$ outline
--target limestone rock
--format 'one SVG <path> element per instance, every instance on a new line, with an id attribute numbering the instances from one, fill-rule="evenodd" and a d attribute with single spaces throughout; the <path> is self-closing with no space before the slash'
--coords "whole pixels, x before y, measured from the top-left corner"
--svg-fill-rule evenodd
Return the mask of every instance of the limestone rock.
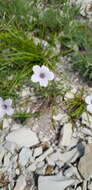
<path id="1" fill-rule="evenodd" d="M 9 134 L 8 135 L 6 138 L 7 141 L 12 142 L 17 144 L 20 148 L 24 146 L 25 147 L 31 147 L 39 143 L 39 141 L 35 133 L 29 129 L 28 129 L 24 127 L 20 129 L 14 131 Z"/>
<path id="2" fill-rule="evenodd" d="M 21 151 L 19 155 L 19 163 L 21 166 L 25 166 L 29 163 L 30 159 L 32 156 L 32 151 L 28 148 L 24 147 Z"/>
<path id="3" fill-rule="evenodd" d="M 66 123 L 63 128 L 63 137 L 61 142 L 62 146 L 69 146 L 71 141 L 72 133 L 72 124 L 70 123 Z"/>
<path id="4" fill-rule="evenodd" d="M 34 150 L 34 155 L 32 156 L 36 157 L 41 155 L 42 153 L 42 147 L 39 147 Z"/>
<path id="5" fill-rule="evenodd" d="M 25 177 L 21 175 L 18 179 L 15 187 L 14 190 L 24 190 L 26 186 L 26 184 Z"/>
<path id="6" fill-rule="evenodd" d="M 82 114 L 82 124 L 85 124 L 86 126 L 91 128 L 92 130 L 92 116 L 89 114 L 85 112 Z"/>
<path id="7" fill-rule="evenodd" d="M 85 154 L 84 155 L 80 160 L 78 166 L 78 168 L 82 176 L 86 179 L 87 179 L 91 176 L 89 175 L 92 175 L 92 144 L 88 144 L 87 146 L 86 144 L 85 150 Z"/>
<path id="8" fill-rule="evenodd" d="M 70 178 L 66 178 L 61 176 L 40 176 L 38 182 L 38 190 L 52 190 L 50 189 L 57 190 L 61 190 L 62 189 L 63 190 L 67 187 L 74 184 L 75 180 Z"/>

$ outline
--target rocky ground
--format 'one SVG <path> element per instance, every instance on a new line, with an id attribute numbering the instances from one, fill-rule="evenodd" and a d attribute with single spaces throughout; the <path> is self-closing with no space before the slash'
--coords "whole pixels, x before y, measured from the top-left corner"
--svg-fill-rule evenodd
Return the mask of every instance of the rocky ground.
<path id="1" fill-rule="evenodd" d="M 55 101 L 58 103 L 55 107 L 55 111 L 52 110 L 52 107 L 46 107 L 40 116 L 34 118 L 28 118 L 24 124 L 21 124 L 19 120 L 13 119 L 5 119 L 1 122 L 0 139 L 0 190 L 50 190 L 51 188 L 54 190 L 88 190 L 92 190 L 92 157 L 91 153 L 92 149 L 92 116 L 85 112 L 73 123 L 70 119 L 69 116 L 62 105 L 62 97 L 56 97 Z M 67 67 L 68 57 L 60 58 L 56 74 L 56 81 L 62 81 L 64 87 L 69 89 L 65 94 L 63 98 L 67 100 L 73 98 L 76 93 L 82 88 L 84 87 L 84 98 L 92 93 L 92 88 L 87 85 L 80 77 L 78 73 L 73 73 L 70 66 Z M 24 102 L 25 97 L 30 97 L 32 103 L 20 108 L 27 111 L 31 109 L 34 114 L 37 109 L 44 105 L 40 102 L 34 94 L 34 90 L 29 87 L 25 87 L 21 92 L 21 97 Z M 81 14 L 87 14 L 87 18 L 91 18 L 92 12 L 91 10 L 92 0 L 88 0 L 80 1 L 71 0 L 71 3 L 81 3 Z"/>

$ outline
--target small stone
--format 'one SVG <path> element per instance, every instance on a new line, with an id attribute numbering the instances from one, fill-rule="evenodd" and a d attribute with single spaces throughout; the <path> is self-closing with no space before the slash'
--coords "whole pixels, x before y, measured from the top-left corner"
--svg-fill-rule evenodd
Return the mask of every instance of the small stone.
<path id="1" fill-rule="evenodd" d="M 26 186 L 26 184 L 25 177 L 21 175 L 18 179 L 15 187 L 14 190 L 24 190 Z"/>
<path id="2" fill-rule="evenodd" d="M 33 156 L 36 157 L 37 157 L 42 154 L 42 147 L 37 147 L 39 148 L 35 148 Z"/>
<path id="3" fill-rule="evenodd" d="M 60 121 L 60 125 L 62 125 L 68 122 L 69 122 L 69 116 L 65 113 L 63 113 L 62 116 L 62 120 Z"/>
<path id="4" fill-rule="evenodd" d="M 21 124 L 14 123 L 11 128 L 11 131 L 17 130 L 23 127 Z"/>
<path id="5" fill-rule="evenodd" d="M 82 114 L 82 124 L 83 124 L 92 129 L 92 116 L 89 114 L 85 112 Z"/>
<path id="6" fill-rule="evenodd" d="M 16 153 L 14 152 L 18 150 L 18 149 L 17 145 L 15 143 L 7 142 L 6 142 L 4 146 L 6 150 L 7 150 L 13 154 Z"/>
<path id="7" fill-rule="evenodd" d="M 58 162 L 60 155 L 59 151 L 56 152 L 51 154 L 47 157 L 48 164 L 52 166 L 55 166 L 57 160 Z"/>
<path id="8" fill-rule="evenodd" d="M 4 148 L 1 146 L 0 147 L 0 164 L 2 162 L 2 158 L 3 159 L 6 152 Z"/>
<path id="9" fill-rule="evenodd" d="M 91 190 L 92 190 L 92 182 L 88 185 L 88 189 Z"/>
<path id="10" fill-rule="evenodd" d="M 84 144 L 82 143 L 78 143 L 80 144 L 76 144 L 78 145 L 69 151 L 62 153 L 60 153 L 59 160 L 60 160 L 64 163 L 68 163 L 66 162 L 71 163 L 73 163 L 79 158 L 82 156 L 83 156 L 85 148 Z"/>
<path id="11" fill-rule="evenodd" d="M 36 159 L 36 163 L 41 162 L 49 155 L 53 152 L 53 148 L 51 146 L 49 149 L 44 152 L 44 154 L 43 154 L 39 157 Z"/>
<path id="12" fill-rule="evenodd" d="M 10 163 L 11 153 L 7 153 L 9 154 L 5 155 L 4 160 L 4 167 L 7 168 L 9 167 Z"/>
<path id="13" fill-rule="evenodd" d="M 41 163 L 40 161 L 38 165 L 37 163 L 37 168 L 42 168 L 45 164 L 45 162 L 43 160 Z"/>
<path id="14" fill-rule="evenodd" d="M 19 168 L 16 168 L 16 172 L 15 170 L 16 174 L 16 175 L 20 175 L 20 171 Z"/>
<path id="15" fill-rule="evenodd" d="M 26 166 L 30 161 L 31 156 L 32 158 L 32 151 L 28 148 L 24 147 L 24 149 L 23 147 L 19 155 L 19 164 L 22 166 Z"/>
<path id="16" fill-rule="evenodd" d="M 24 146 L 25 147 L 31 147 L 39 143 L 39 141 L 35 133 L 28 128 L 23 127 L 23 128 L 16 130 L 8 134 L 8 136 L 6 138 L 7 141 L 12 142 L 17 144 L 20 148 Z"/>
<path id="17" fill-rule="evenodd" d="M 67 187 L 74 184 L 75 180 L 70 178 L 66 178 L 61 176 L 40 176 L 38 180 L 38 190 L 52 190 L 50 189 L 57 190 L 61 190 L 62 189 L 63 190 Z"/>
<path id="18" fill-rule="evenodd" d="M 29 173 L 30 171 L 33 172 L 36 170 L 36 163 L 31 164 L 28 168 Z"/>
<path id="19" fill-rule="evenodd" d="M 59 113 L 58 115 L 54 116 L 53 117 L 54 120 L 59 121 L 62 119 L 63 115 Z"/>
<path id="20" fill-rule="evenodd" d="M 61 141 L 62 146 L 69 146 L 71 142 L 72 134 L 72 124 L 70 123 L 66 123 L 63 128 L 63 137 Z"/>
<path id="21" fill-rule="evenodd" d="M 85 153 L 83 157 L 82 156 L 79 162 L 78 167 L 78 168 L 82 176 L 86 179 L 88 179 L 92 174 L 92 154 L 91 156 L 92 152 L 92 144 L 87 144 L 89 145 L 86 145 L 85 149 Z"/>
<path id="22" fill-rule="evenodd" d="M 4 119 L 3 122 L 3 129 L 8 128 L 10 128 L 10 125 L 11 119 Z"/>
<path id="23" fill-rule="evenodd" d="M 80 186 L 75 189 L 77 190 L 82 190 L 82 188 Z"/>
<path id="24" fill-rule="evenodd" d="M 74 98 L 74 94 L 71 92 L 67 92 L 64 97 L 65 100 L 69 99 L 73 99 Z"/>

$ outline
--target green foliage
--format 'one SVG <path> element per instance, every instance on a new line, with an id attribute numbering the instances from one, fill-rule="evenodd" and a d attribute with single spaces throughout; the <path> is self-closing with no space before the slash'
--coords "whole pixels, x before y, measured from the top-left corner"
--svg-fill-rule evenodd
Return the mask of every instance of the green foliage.
<path id="1" fill-rule="evenodd" d="M 26 29 L 29 25 L 30 24 L 29 19 L 29 13 L 30 9 L 29 2 L 31 1 L 27 0 L 29 1 L 23 0 L 13 0 L 7 1 L 9 0 L 0 0 L 0 21 L 2 25 L 5 24 L 9 25 L 10 23 L 13 27 L 14 26 L 18 28 L 22 28 Z"/>
<path id="2" fill-rule="evenodd" d="M 45 87 L 41 87 L 37 84 L 34 85 L 35 96 L 36 96 L 43 100 L 43 103 L 47 105 L 48 106 L 57 104 L 56 103 L 56 98 L 59 97 L 64 96 L 65 92 L 65 88 L 63 88 L 63 86 L 62 82 L 60 82 L 52 81 L 51 83 L 50 81 L 48 86 L 44 88 Z"/>
<path id="3" fill-rule="evenodd" d="M 81 115 L 86 109 L 86 105 L 84 100 L 83 99 L 83 91 L 75 95 L 75 97 L 71 99 L 68 99 L 66 103 L 67 108 L 67 112 L 71 119 L 73 120 L 78 119 Z"/>
<path id="4" fill-rule="evenodd" d="M 35 44 L 33 40 L 28 38 L 25 33 L 21 32 L 23 31 L 13 30 L 10 30 L 6 31 L 1 31 L 0 36 L 0 78 L 0 96 L 5 97 L 13 96 L 15 93 L 15 88 L 20 86 L 30 77 L 32 73 L 32 69 L 33 65 L 46 65 L 48 66 L 53 64 L 51 63 L 50 62 L 50 57 L 46 51 L 45 53 L 45 51 L 40 44 L 36 45 Z"/>

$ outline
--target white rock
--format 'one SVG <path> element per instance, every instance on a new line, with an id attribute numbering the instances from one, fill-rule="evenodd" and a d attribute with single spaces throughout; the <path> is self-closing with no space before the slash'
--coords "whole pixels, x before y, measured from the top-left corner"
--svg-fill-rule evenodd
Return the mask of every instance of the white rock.
<path id="1" fill-rule="evenodd" d="M 29 166 L 28 169 L 29 172 L 34 172 L 36 169 L 36 163 L 35 162 Z"/>
<path id="2" fill-rule="evenodd" d="M 92 182 L 88 185 L 88 189 L 91 190 L 92 190 Z"/>
<path id="3" fill-rule="evenodd" d="M 26 184 L 25 177 L 21 175 L 18 179 L 15 187 L 14 190 L 24 190 L 26 186 Z"/>
<path id="4" fill-rule="evenodd" d="M 89 114 L 85 112 L 82 114 L 82 124 L 84 124 L 92 129 L 92 116 Z"/>
<path id="5" fill-rule="evenodd" d="M 78 186 L 76 190 L 81 190 L 83 189 L 79 186 L 79 188 Z M 90 190 L 91 190 L 91 189 L 90 188 Z"/>
<path id="6" fill-rule="evenodd" d="M 5 148 L 6 149 L 13 154 L 14 154 L 15 151 L 19 149 L 18 148 L 16 144 L 14 143 L 9 142 L 7 141 L 4 146 Z"/>
<path id="7" fill-rule="evenodd" d="M 0 163 L 1 163 L 4 156 L 6 152 L 4 148 L 1 146 L 0 147 Z"/>
<path id="8" fill-rule="evenodd" d="M 42 154 L 42 147 L 41 146 L 37 148 L 35 148 L 33 156 L 36 157 Z"/>
<path id="9" fill-rule="evenodd" d="M 66 169 L 64 173 L 64 176 L 69 177 L 73 176 L 75 173 L 73 169 L 73 167 L 69 167 L 71 168 Z"/>
<path id="10" fill-rule="evenodd" d="M 3 129 L 11 127 L 10 126 L 11 119 L 4 119 L 3 122 Z"/>
<path id="11" fill-rule="evenodd" d="M 85 153 L 81 158 L 79 161 L 78 166 L 78 170 L 79 168 L 80 173 L 86 181 L 88 179 L 89 179 L 91 175 L 92 177 L 92 144 L 87 144 L 85 147 Z"/>
<path id="12" fill-rule="evenodd" d="M 42 168 L 45 164 L 45 162 L 43 160 L 41 163 L 40 161 L 38 165 L 37 163 L 37 168 Z"/>
<path id="13" fill-rule="evenodd" d="M 53 152 L 53 148 L 51 146 L 49 149 L 44 152 L 44 154 L 43 154 L 37 158 L 36 159 L 32 165 L 31 163 L 30 169 L 31 167 L 31 171 L 35 171 L 38 164 L 44 161 L 44 158 L 45 160 L 47 156 Z"/>
<path id="14" fill-rule="evenodd" d="M 71 139 L 70 144 L 68 148 L 68 149 L 72 148 L 77 145 L 79 141 L 79 137 L 75 138 L 72 136 Z"/>
<path id="15" fill-rule="evenodd" d="M 66 178 L 61 176 L 40 176 L 38 182 L 38 190 L 52 190 L 50 189 L 57 190 L 63 190 L 67 187 L 74 184 L 75 180 L 70 178 Z"/>
<path id="16" fill-rule="evenodd" d="M 71 142 L 72 132 L 72 124 L 70 123 L 66 123 L 63 128 L 63 137 L 61 142 L 62 146 L 69 146 Z"/>
<path id="17" fill-rule="evenodd" d="M 20 175 L 20 171 L 19 168 L 16 168 L 16 172 L 15 170 L 16 174 L 16 175 Z"/>
<path id="18" fill-rule="evenodd" d="M 41 162 L 49 155 L 53 152 L 53 148 L 51 146 L 49 149 L 44 152 L 44 154 L 43 154 L 39 157 L 36 159 L 36 163 Z"/>
<path id="19" fill-rule="evenodd" d="M 39 141 L 35 133 L 33 132 L 29 129 L 25 128 L 22 128 L 14 131 L 9 134 L 8 135 L 6 138 L 7 141 L 16 143 L 19 147 L 24 147 L 22 146 L 27 147 L 31 147 L 39 143 Z"/>
<path id="20" fill-rule="evenodd" d="M 85 135 L 91 136 L 92 138 L 92 130 L 88 128 L 84 127 L 85 128 L 81 128 L 81 132 Z"/>
<path id="21" fill-rule="evenodd" d="M 30 159 L 32 156 L 32 151 L 28 148 L 24 147 L 24 149 L 23 147 L 19 155 L 19 163 L 21 166 L 25 166 L 29 163 Z"/>
<path id="22" fill-rule="evenodd" d="M 54 114 L 53 118 L 54 120 L 59 121 L 62 119 L 63 116 L 60 112 L 59 114 L 55 116 Z"/>
<path id="23" fill-rule="evenodd" d="M 4 158 L 4 167 L 7 168 L 9 167 L 10 163 L 11 153 L 10 153 L 6 154 L 6 156 Z"/>
<path id="24" fill-rule="evenodd" d="M 62 114 L 62 120 L 61 118 L 60 124 L 62 125 L 68 122 L 69 120 L 69 116 L 65 113 Z"/>
<path id="25" fill-rule="evenodd" d="M 64 97 L 65 100 L 74 98 L 74 94 L 71 92 L 67 92 Z"/>
<path id="26" fill-rule="evenodd" d="M 59 159 L 60 161 L 60 157 L 61 155 L 59 151 L 56 151 L 58 152 L 53 153 L 47 157 L 48 164 L 54 166 Z"/>
<path id="27" fill-rule="evenodd" d="M 21 124 L 14 123 L 11 128 L 11 131 L 17 130 L 23 127 Z"/>
<path id="28" fill-rule="evenodd" d="M 84 154 L 84 145 L 81 143 L 80 142 L 77 146 L 70 151 L 63 153 L 62 152 L 59 158 L 63 163 L 70 162 L 68 163 L 73 163 L 74 162 L 80 157 Z"/>

